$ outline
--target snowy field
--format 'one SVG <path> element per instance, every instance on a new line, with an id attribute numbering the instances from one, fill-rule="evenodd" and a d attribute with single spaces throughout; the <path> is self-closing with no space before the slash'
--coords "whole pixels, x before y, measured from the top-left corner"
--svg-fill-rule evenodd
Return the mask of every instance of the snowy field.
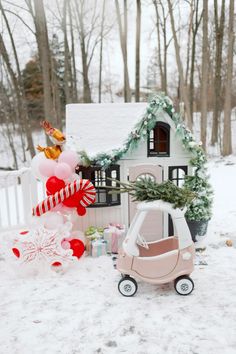
<path id="1" fill-rule="evenodd" d="M 195 291 L 185 298 L 176 294 L 172 284 L 161 286 L 154 286 L 140 282 L 137 294 L 132 298 L 124 298 L 118 293 L 117 286 L 120 276 L 113 266 L 111 257 L 83 258 L 77 264 L 64 274 L 58 273 L 50 273 L 33 278 L 24 276 L 19 272 L 15 274 L 4 259 L 3 242 L 0 242 L 0 316 L 1 320 L 0 335 L 0 354 L 89 354 L 98 353 L 111 354 L 115 353 L 142 354 L 232 354 L 236 354 L 236 211 L 236 157 L 211 160 L 209 164 L 211 179 L 215 192 L 214 215 L 209 228 L 207 250 L 200 254 L 200 259 L 208 265 L 197 265 L 192 276 L 195 283 Z M 226 239 L 233 240 L 233 247 L 227 247 L 225 243 Z M 2 234 L 1 239 L 12 236 Z"/>

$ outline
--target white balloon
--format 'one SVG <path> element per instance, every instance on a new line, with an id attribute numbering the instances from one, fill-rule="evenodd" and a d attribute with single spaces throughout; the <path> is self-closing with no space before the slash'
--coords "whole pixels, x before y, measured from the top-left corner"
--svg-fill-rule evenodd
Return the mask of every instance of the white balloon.
<path id="1" fill-rule="evenodd" d="M 34 176 L 38 179 L 42 181 L 46 181 L 47 179 L 47 177 L 43 176 L 39 171 L 39 166 L 41 162 L 46 160 L 47 159 L 44 153 L 45 152 L 41 152 L 37 154 L 33 157 L 33 158 L 31 162 L 31 169 Z"/>
<path id="2" fill-rule="evenodd" d="M 60 214 L 56 212 L 47 212 L 49 213 L 45 214 L 44 223 L 44 227 L 50 230 L 57 229 L 62 225 L 64 224 L 64 220 L 63 215 Z"/>

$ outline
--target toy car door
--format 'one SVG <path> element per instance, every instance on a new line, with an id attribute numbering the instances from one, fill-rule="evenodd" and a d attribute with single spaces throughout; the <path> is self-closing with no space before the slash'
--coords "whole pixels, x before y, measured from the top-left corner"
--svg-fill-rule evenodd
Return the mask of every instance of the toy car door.
<path id="1" fill-rule="evenodd" d="M 156 256 L 152 257 L 134 257 L 133 259 L 132 270 L 133 270 L 142 277 L 149 278 L 153 279 L 163 277 L 167 275 L 173 271 L 177 264 L 178 260 L 179 250 L 172 250 L 172 251 Z"/>

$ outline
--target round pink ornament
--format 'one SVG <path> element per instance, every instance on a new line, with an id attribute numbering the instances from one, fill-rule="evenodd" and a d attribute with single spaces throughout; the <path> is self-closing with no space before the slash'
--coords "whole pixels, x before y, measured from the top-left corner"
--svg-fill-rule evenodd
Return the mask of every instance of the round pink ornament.
<path id="1" fill-rule="evenodd" d="M 69 249 L 70 249 L 70 243 L 68 241 L 64 240 L 65 241 L 62 241 L 61 245 L 63 249 L 66 249 L 64 250 Z"/>

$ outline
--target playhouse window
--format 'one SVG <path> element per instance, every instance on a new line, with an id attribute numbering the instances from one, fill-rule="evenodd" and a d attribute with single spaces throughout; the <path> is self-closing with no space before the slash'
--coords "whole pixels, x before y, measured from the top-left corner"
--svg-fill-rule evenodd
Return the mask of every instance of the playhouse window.
<path id="1" fill-rule="evenodd" d="M 102 207 L 109 206 L 120 205 L 120 194 L 109 194 L 109 189 L 103 187 L 108 186 L 114 186 L 114 187 L 118 186 L 116 182 L 108 179 L 108 178 L 112 178 L 118 180 L 120 179 L 120 165 L 111 165 L 107 170 L 103 170 L 98 166 L 94 166 L 86 167 L 80 166 L 78 172 L 77 172 L 81 177 L 85 179 L 89 179 L 94 185 L 96 189 L 96 200 L 94 204 L 89 207 Z"/>
<path id="2" fill-rule="evenodd" d="M 185 176 L 186 174 L 187 176 L 188 168 L 187 166 L 172 166 L 174 167 L 169 167 L 169 180 L 173 181 L 174 184 L 180 187 L 183 185 Z"/>
<path id="3" fill-rule="evenodd" d="M 167 123 L 161 122 L 157 122 L 154 128 L 149 132 L 148 141 L 148 155 L 149 157 L 154 156 L 169 156 L 170 150 L 170 127 Z"/>

